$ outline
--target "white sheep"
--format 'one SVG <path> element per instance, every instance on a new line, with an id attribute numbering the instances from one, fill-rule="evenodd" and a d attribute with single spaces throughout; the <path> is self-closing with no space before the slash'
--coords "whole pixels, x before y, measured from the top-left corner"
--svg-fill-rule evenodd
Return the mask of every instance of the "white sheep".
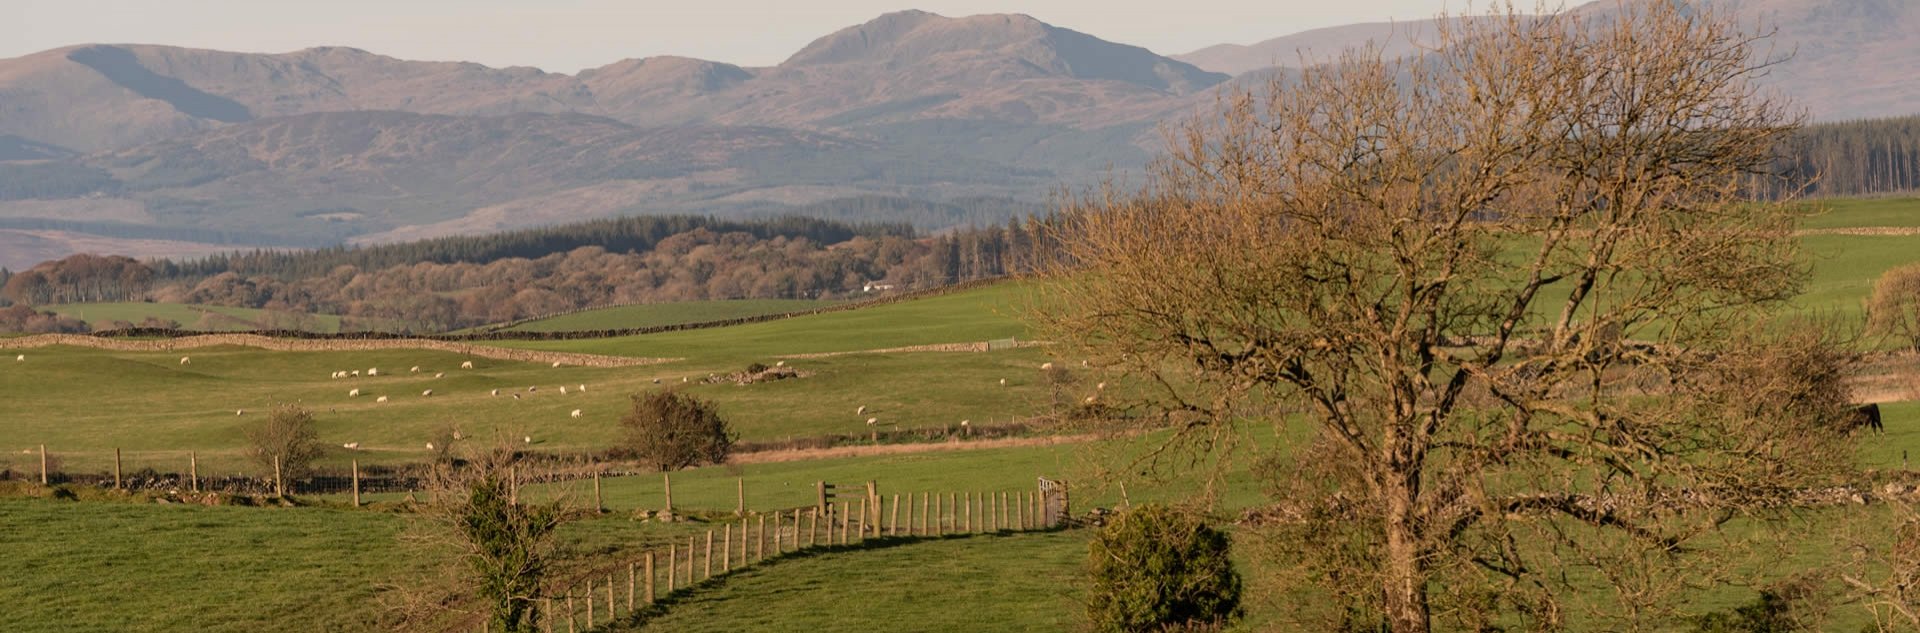
<path id="1" fill-rule="evenodd" d="M 349 397 L 357 397 L 361 395 L 361 389 L 356 388 L 349 391 L 348 394 Z"/>
<path id="2" fill-rule="evenodd" d="M 389 401 L 388 396 L 379 396 L 376 400 L 377 403 L 385 403 Z"/>
<path id="3" fill-rule="evenodd" d="M 867 407 L 864 405 L 860 405 L 856 410 L 856 415 L 864 415 L 867 411 Z"/>
<path id="4" fill-rule="evenodd" d="M 430 451 L 435 450 L 435 447 L 433 443 L 429 442 L 425 444 L 426 448 L 426 449 Z"/>
<path id="5" fill-rule="evenodd" d="M 522 397 L 518 394 L 511 394 L 513 399 L 516 400 L 520 400 L 521 398 Z"/>
<path id="6" fill-rule="evenodd" d="M 872 426 L 876 425 L 878 421 L 877 418 L 869 418 L 865 421 L 868 426 Z"/>
<path id="7" fill-rule="evenodd" d="M 1054 365 L 1051 361 L 1041 364 L 1040 369 L 1044 371 L 1048 371 L 1054 369 Z"/>
<path id="8" fill-rule="evenodd" d="M 429 397 L 433 395 L 433 389 L 427 389 L 422 392 L 422 397 Z"/>
<path id="9" fill-rule="evenodd" d="M 576 409 L 571 411 L 571 418 L 581 418 L 583 414 L 582 410 Z"/>
<path id="10" fill-rule="evenodd" d="M 783 361 L 777 361 L 775 366 L 778 367 L 783 367 L 787 364 Z"/>
<path id="11" fill-rule="evenodd" d="M 531 437 L 529 436 L 524 436 L 523 439 L 523 443 L 526 444 L 531 444 Z"/>
<path id="12" fill-rule="evenodd" d="M 1090 396 L 1085 399 L 1085 404 L 1093 404 L 1097 401 L 1095 396 Z"/>
<path id="13" fill-rule="evenodd" d="M 461 369 L 473 369 L 475 364 L 471 361 L 464 361 L 460 366 Z"/>
<path id="14" fill-rule="evenodd" d="M 559 387 L 560 395 L 568 395 L 568 388 L 563 385 Z"/>
<path id="15" fill-rule="evenodd" d="M 1003 379 L 999 379 L 999 385 L 1005 387 L 1003 386 L 1007 386 L 1008 382 L 1005 378 L 1001 378 Z"/>
<path id="16" fill-rule="evenodd" d="M 499 389 L 496 388 L 491 391 L 491 396 L 496 397 L 499 395 Z"/>
<path id="17" fill-rule="evenodd" d="M 657 377 L 656 377 L 652 379 L 652 383 L 655 384 L 659 384 L 661 383 L 661 379 Z"/>
<path id="18" fill-rule="evenodd" d="M 351 370 L 351 377 L 361 377 L 361 370 Z"/>
<path id="19" fill-rule="evenodd" d="M 191 361 L 190 357 L 184 356 L 180 358 L 179 365 L 191 365 Z"/>
<path id="20" fill-rule="evenodd" d="M 456 429 L 452 434 L 452 439 L 456 440 L 460 440 L 465 439 L 464 434 L 460 431 Z"/>
<path id="21" fill-rule="evenodd" d="M 435 373 L 434 378 L 438 379 L 444 377 L 444 372 L 437 372 L 439 373 Z"/>
<path id="22" fill-rule="evenodd" d="M 552 368 L 558 368 L 562 366 L 561 362 L 557 361 L 556 361 L 551 364 Z"/>
<path id="23" fill-rule="evenodd" d="M 26 359 L 25 358 L 24 354 L 21 354 L 16 357 L 16 362 L 22 362 Z"/>
<path id="24" fill-rule="evenodd" d="M 959 424 L 963 427 L 969 427 L 970 425 L 970 420 L 962 420 Z"/>
<path id="25" fill-rule="evenodd" d="M 1096 385 L 1096 390 L 1103 390 L 1107 388 L 1107 382 L 1101 382 Z"/>
<path id="26" fill-rule="evenodd" d="M 421 370 L 420 366 L 412 366 L 409 371 L 412 373 L 419 373 Z"/>
<path id="27" fill-rule="evenodd" d="M 579 386 L 578 384 L 578 391 L 582 393 L 586 392 L 587 389 L 584 384 L 580 384 Z"/>
<path id="28" fill-rule="evenodd" d="M 537 386 L 529 386 L 527 390 L 529 393 L 537 391 Z"/>
<path id="29" fill-rule="evenodd" d="M 689 380 L 688 377 L 683 376 L 682 378 L 682 382 L 686 384 Z"/>
<path id="30" fill-rule="evenodd" d="M 351 450 L 356 450 L 360 448 L 360 443 L 356 442 L 352 442 L 350 443 L 346 443 L 342 445 L 343 448 Z"/>
<path id="31" fill-rule="evenodd" d="M 235 415 L 237 416 L 241 416 L 245 413 L 244 409 L 237 409 Z"/>
<path id="32" fill-rule="evenodd" d="M 371 377 L 379 375 L 379 370 L 376 368 L 370 368 L 366 375 Z"/>

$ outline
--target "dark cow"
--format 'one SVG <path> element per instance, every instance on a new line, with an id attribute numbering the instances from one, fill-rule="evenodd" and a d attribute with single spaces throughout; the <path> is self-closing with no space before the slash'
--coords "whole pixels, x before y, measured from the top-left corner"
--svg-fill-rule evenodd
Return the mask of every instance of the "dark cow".
<path id="1" fill-rule="evenodd" d="M 1883 432 L 1882 416 L 1878 404 L 1872 403 L 1851 408 L 1851 423 L 1850 428 L 1857 429 L 1864 427 L 1876 432 Z"/>

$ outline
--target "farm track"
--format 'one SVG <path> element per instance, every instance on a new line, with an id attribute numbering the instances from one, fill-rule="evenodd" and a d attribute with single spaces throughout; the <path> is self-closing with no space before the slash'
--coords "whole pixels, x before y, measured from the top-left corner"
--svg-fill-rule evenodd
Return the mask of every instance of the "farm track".
<path id="1" fill-rule="evenodd" d="M 1831 235 L 1856 236 L 1913 236 L 1920 235 L 1920 227 L 1882 227 L 1849 227 L 1799 230 L 1794 232 L 1794 236 Z"/>
<path id="2" fill-rule="evenodd" d="M 971 441 L 950 440 L 945 442 L 846 446 L 806 449 L 782 449 L 733 454 L 729 459 L 729 464 L 750 464 L 781 463 L 840 458 L 913 454 L 1076 444 L 1098 440 L 1101 436 L 1091 434 L 988 439 Z"/>
<path id="3" fill-rule="evenodd" d="M 0 338 L 0 349 L 17 350 L 61 345 L 130 352 L 169 352 L 219 346 L 244 346 L 274 351 L 305 352 L 361 351 L 402 349 L 437 351 L 499 360 L 603 368 L 631 367 L 658 364 L 682 360 L 677 358 L 645 358 L 508 348 L 432 339 L 297 339 L 277 338 L 254 334 L 209 334 L 157 340 L 131 340 L 69 334 L 43 334 L 12 338 Z"/>

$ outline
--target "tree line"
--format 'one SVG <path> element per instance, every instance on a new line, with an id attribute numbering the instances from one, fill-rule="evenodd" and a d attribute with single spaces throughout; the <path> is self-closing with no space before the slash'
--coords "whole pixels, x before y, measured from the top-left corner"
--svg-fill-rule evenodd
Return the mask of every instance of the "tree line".
<path id="1" fill-rule="evenodd" d="M 1779 147 L 1776 171 L 1782 178 L 1778 184 L 1768 187 L 1774 196 L 1791 191 L 1820 196 L 1849 196 L 1908 191 L 1920 188 L 1920 116 L 1901 117 L 1840 122 L 1806 127 L 1785 139 Z"/>

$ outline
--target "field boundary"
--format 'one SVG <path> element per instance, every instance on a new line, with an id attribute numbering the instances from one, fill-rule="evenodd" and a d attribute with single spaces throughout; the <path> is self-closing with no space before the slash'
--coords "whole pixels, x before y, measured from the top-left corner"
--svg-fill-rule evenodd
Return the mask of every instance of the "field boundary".
<path id="1" fill-rule="evenodd" d="M 498 360 L 605 368 L 631 367 L 658 364 L 682 360 L 677 358 L 648 358 L 496 347 L 429 338 L 284 338 L 252 333 L 226 333 L 222 334 L 201 334 L 159 339 L 129 339 L 80 334 L 40 334 L 14 338 L 0 338 L 0 349 L 19 350 L 61 345 L 130 352 L 168 352 L 220 346 L 240 346 L 287 352 L 319 352 L 390 350 L 400 349 L 437 351 Z"/>

